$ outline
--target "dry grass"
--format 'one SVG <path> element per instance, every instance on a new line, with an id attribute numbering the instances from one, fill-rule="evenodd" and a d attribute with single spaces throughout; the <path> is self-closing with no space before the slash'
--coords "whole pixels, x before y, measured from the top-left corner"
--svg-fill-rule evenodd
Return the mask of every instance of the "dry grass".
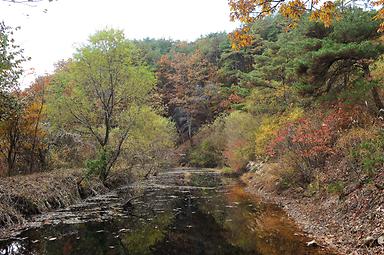
<path id="1" fill-rule="evenodd" d="M 60 208 L 64 208 L 74 203 L 78 202 L 83 198 L 93 195 L 107 192 L 109 190 L 95 177 L 88 180 L 83 180 L 79 186 L 78 183 L 82 178 L 83 173 L 81 169 L 62 169 L 49 172 L 40 173 L 29 175 L 0 178 L 0 227 L 6 227 L 15 224 L 23 223 L 29 216 Z M 111 189 L 127 183 L 128 174 L 122 172 L 120 173 L 114 173 L 110 180 L 111 186 L 108 185 Z"/>
<path id="2" fill-rule="evenodd" d="M 276 191 L 278 183 L 279 183 L 283 171 L 285 170 L 281 169 L 281 165 L 277 163 L 265 163 L 261 168 L 261 169 L 255 172 L 253 172 L 247 173 L 241 176 L 242 180 L 249 185 L 253 186 L 253 188 L 264 191 L 265 192 L 272 192 Z"/>
<path id="3" fill-rule="evenodd" d="M 81 198 L 77 187 L 77 182 L 81 176 L 81 170 L 61 170 L 47 173 L 43 173 L 5 178 L 0 179 L 0 206 L 2 210 L 0 212 L 0 225 L 5 226 L 12 224 L 23 222 L 27 216 L 40 213 L 46 211 L 67 206 Z"/>

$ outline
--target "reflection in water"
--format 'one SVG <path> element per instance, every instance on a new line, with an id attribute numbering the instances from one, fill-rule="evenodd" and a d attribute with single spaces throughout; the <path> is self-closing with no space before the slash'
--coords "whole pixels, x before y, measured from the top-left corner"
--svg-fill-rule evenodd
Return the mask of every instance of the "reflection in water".
<path id="1" fill-rule="evenodd" d="M 76 208 L 87 208 L 75 214 L 86 213 L 93 216 L 93 220 L 81 223 L 74 221 L 68 225 L 68 212 L 65 216 L 54 215 L 60 219 L 57 225 L 50 225 L 24 232 L 16 239 L 0 242 L 0 254 L 42 254 L 63 255 L 72 254 L 76 255 L 95 254 L 115 255 L 120 254 L 175 254 L 179 255 L 188 254 L 260 254 L 264 255 L 285 254 L 330 254 L 321 250 L 305 246 L 306 239 L 295 234 L 298 230 L 280 209 L 273 205 L 263 203 L 245 193 L 242 187 L 233 180 L 222 179 L 214 172 L 189 171 L 164 173 L 152 180 L 140 183 L 140 190 L 137 185 L 119 190 L 117 196 L 123 198 L 128 194 L 141 193 L 127 212 L 123 211 L 121 204 L 102 210 L 94 204 Z"/>

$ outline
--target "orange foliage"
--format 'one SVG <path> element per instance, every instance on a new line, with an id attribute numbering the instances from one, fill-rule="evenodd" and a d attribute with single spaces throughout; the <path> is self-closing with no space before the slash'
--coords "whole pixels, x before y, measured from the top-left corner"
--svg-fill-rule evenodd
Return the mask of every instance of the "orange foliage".
<path id="1" fill-rule="evenodd" d="M 375 17 L 376 20 L 384 20 L 384 0 L 378 0 L 373 2 L 373 6 L 380 7 L 380 8 L 377 13 Z M 379 32 L 384 32 L 384 23 L 383 21 L 380 25 L 379 30 Z"/>
<path id="2" fill-rule="evenodd" d="M 157 76 L 159 83 L 158 89 L 164 103 L 171 115 L 175 107 L 180 107 L 187 111 L 190 116 L 198 123 L 203 123 L 210 120 L 204 118 L 212 118 L 219 110 L 217 101 L 221 97 L 217 92 L 217 86 L 216 79 L 217 67 L 210 63 L 198 49 L 194 53 L 190 54 L 175 52 L 171 52 L 171 54 L 162 56 L 158 63 Z"/>
<path id="3" fill-rule="evenodd" d="M 276 1 L 266 0 L 229 0 L 230 12 L 231 10 L 230 17 L 231 21 L 240 21 L 242 27 L 238 29 L 230 35 L 232 42 L 232 48 L 237 49 L 251 45 L 253 36 L 250 33 L 250 26 L 257 20 L 278 11 L 283 16 L 287 18 L 290 22 L 289 27 L 294 27 L 303 15 L 307 12 L 311 12 L 310 19 L 314 21 L 320 21 L 327 27 L 331 26 L 333 20 L 339 16 L 336 6 L 335 1 L 329 1 L 321 2 L 317 0 L 306 1 L 302 0 L 280 0 Z M 376 0 L 372 4 L 380 8 L 375 18 L 378 20 L 383 20 L 378 31 L 384 31 L 384 0 Z"/>
<path id="4" fill-rule="evenodd" d="M 19 107 L 13 110 L 9 118 L 0 124 L 0 156 L 2 163 L 6 165 L 8 175 L 14 174 L 16 170 L 28 173 L 37 170 L 44 165 L 44 155 L 47 145 L 46 141 L 47 133 L 42 123 L 46 117 L 44 108 L 45 106 L 45 88 L 48 83 L 48 77 L 40 78 L 40 79 L 25 91 L 19 92 L 14 95 L 19 103 Z"/>

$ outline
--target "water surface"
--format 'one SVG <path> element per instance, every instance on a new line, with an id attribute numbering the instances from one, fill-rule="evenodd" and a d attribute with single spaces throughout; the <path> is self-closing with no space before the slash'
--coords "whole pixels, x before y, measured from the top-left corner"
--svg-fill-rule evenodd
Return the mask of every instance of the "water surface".
<path id="1" fill-rule="evenodd" d="M 216 171 L 198 170 L 178 170 L 163 173 L 149 180 L 136 183 L 103 196 L 92 198 L 82 203 L 63 210 L 45 214 L 34 218 L 34 227 L 11 239 L 0 242 L 0 255 L 19 254 L 81 255 L 154 254 L 166 255 L 222 254 L 234 255 L 239 254 L 274 255 L 331 254 L 319 248 L 307 247 L 306 242 L 311 241 L 303 235 L 281 209 L 272 204 L 262 202 L 258 198 L 245 193 L 243 187 L 236 180 L 223 178 Z M 123 207 L 123 203 L 133 196 L 132 202 Z"/>

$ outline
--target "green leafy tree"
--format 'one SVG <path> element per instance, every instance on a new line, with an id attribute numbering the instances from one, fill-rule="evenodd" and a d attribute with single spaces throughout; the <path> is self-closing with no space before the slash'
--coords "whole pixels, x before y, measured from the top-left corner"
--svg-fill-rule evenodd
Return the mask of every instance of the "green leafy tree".
<path id="1" fill-rule="evenodd" d="M 152 109 L 149 107 L 142 107 L 136 118 L 135 124 L 132 128 L 127 139 L 122 148 L 122 153 L 123 157 L 119 162 L 121 167 L 130 168 L 137 166 L 148 171 L 144 174 L 145 178 L 167 164 L 171 164 L 172 160 L 171 156 L 174 148 L 174 143 L 176 136 L 176 131 L 172 122 L 166 118 L 159 115 Z"/>
<path id="2" fill-rule="evenodd" d="M 135 41 L 134 40 L 134 44 L 140 49 L 141 53 L 142 56 L 145 62 L 152 67 L 157 67 L 157 64 L 160 59 L 164 54 L 168 54 L 173 46 L 174 42 L 170 40 L 162 39 L 158 39 L 144 38 L 146 39 Z"/>
<path id="3" fill-rule="evenodd" d="M 28 59 L 23 56 L 23 51 L 20 46 L 16 45 L 14 40 L 12 36 L 15 30 L 11 27 L 7 26 L 4 22 L 0 22 L 0 120 L 4 120 L 10 112 L 17 108 L 17 100 L 12 96 L 11 92 L 18 88 L 18 78 L 22 75 L 23 71 L 21 64 Z"/>
<path id="4" fill-rule="evenodd" d="M 82 46 L 68 63 L 61 66 L 55 75 L 53 84 L 51 88 L 51 97 L 49 103 L 49 111 L 52 121 L 56 127 L 74 131 L 92 140 L 99 151 L 98 167 L 92 166 L 93 170 L 97 169 L 100 179 L 105 181 L 119 156 L 124 142 L 127 138 L 141 107 L 146 103 L 149 93 L 154 87 L 156 82 L 154 74 L 138 60 L 137 51 L 133 44 L 126 40 L 122 31 L 110 29 L 98 32 L 90 37 L 88 43 Z"/>
<path id="5" fill-rule="evenodd" d="M 345 13 L 342 19 L 338 21 L 331 27 L 332 32 L 320 39 L 315 39 L 307 36 L 306 40 L 312 42 L 301 48 L 302 56 L 296 60 L 297 74 L 306 85 L 302 91 L 316 96 L 323 95 L 331 95 L 337 98 L 341 92 L 352 92 L 358 89 L 364 92 L 370 91 L 374 102 L 378 110 L 384 109 L 384 104 L 380 96 L 380 85 L 372 79 L 371 71 L 372 65 L 384 52 L 384 46 L 377 40 L 379 36 L 377 29 L 380 23 L 374 20 L 375 12 L 366 12 L 359 9 L 352 9 Z"/>

